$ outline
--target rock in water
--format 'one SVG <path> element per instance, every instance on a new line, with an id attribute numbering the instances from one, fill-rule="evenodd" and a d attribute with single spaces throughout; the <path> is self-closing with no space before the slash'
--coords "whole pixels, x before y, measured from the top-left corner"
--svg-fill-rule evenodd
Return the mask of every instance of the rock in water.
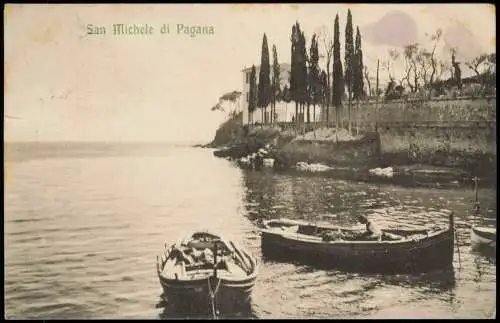
<path id="1" fill-rule="evenodd" d="M 315 172 L 319 172 L 331 170 L 331 167 L 317 163 L 313 164 L 308 164 L 304 162 L 299 162 L 296 164 L 296 168 L 303 171 Z"/>
<path id="2" fill-rule="evenodd" d="M 264 166 L 267 167 L 273 167 L 274 165 L 274 159 L 272 158 L 264 158 Z"/>

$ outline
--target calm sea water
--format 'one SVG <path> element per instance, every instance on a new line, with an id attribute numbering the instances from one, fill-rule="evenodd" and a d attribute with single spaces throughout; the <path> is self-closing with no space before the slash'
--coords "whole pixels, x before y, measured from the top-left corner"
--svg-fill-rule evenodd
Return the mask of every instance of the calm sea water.
<path id="1" fill-rule="evenodd" d="M 469 188 L 426 189 L 338 180 L 330 176 L 283 173 L 243 171 L 228 161 L 213 157 L 212 150 L 154 144 L 147 145 L 107 144 L 18 144 L 6 146 L 4 215 L 5 245 L 5 318 L 69 319 L 76 318 L 166 318 L 175 316 L 161 300 L 162 291 L 155 270 L 156 256 L 166 242 L 172 242 L 185 231 L 197 228 L 216 229 L 240 241 L 260 260 L 260 273 L 253 292 L 251 308 L 239 315 L 244 317 L 273 318 L 490 318 L 496 306 L 496 258 L 471 251 L 469 239 L 470 212 L 475 193 Z M 266 261 L 261 259 L 259 229 L 262 219 L 284 217 L 352 225 L 355 213 L 369 214 L 382 225 L 447 223 L 447 217 L 437 211 L 442 209 L 453 210 L 457 217 L 459 247 L 456 251 L 453 272 L 418 275 L 367 275 L 315 269 L 304 265 Z M 496 218 L 496 190 L 482 189 L 479 193 L 482 209 L 489 218 Z"/>

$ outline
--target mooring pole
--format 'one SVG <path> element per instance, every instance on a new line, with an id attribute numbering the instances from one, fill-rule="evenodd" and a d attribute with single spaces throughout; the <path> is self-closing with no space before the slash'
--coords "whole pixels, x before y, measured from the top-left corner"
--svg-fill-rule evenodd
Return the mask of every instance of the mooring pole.
<path id="1" fill-rule="evenodd" d="M 217 319 L 218 317 L 219 312 L 217 308 L 217 302 L 216 295 L 219 287 L 217 281 L 217 263 L 218 245 L 219 241 L 215 241 L 214 244 L 214 262 L 213 275 L 212 279 L 213 283 L 211 285 L 210 282 L 211 277 L 210 279 L 209 277 L 209 286 L 210 290 L 209 291 L 211 300 L 212 310 L 212 314 L 214 319 Z M 210 285 L 216 286 L 214 291 L 211 289 Z"/>
<path id="2" fill-rule="evenodd" d="M 454 212 L 452 211 L 449 216 L 449 221 L 450 229 L 453 230 L 454 237 L 455 243 L 454 243 L 457 249 L 458 254 L 459 268 L 460 270 L 461 268 L 461 255 L 459 246 L 459 242 L 458 233 L 455 226 Z"/>
<path id="3" fill-rule="evenodd" d="M 215 242 L 214 245 L 214 267 L 213 274 L 214 278 L 217 278 L 217 254 L 218 250 L 217 246 L 218 242 Z"/>
<path id="4" fill-rule="evenodd" d="M 476 175 L 473 179 L 474 183 L 475 197 L 474 210 L 473 215 L 474 213 L 474 218 L 473 220 L 474 224 L 477 224 L 477 217 L 479 212 L 479 208 L 478 191 L 478 183 L 479 179 Z"/>

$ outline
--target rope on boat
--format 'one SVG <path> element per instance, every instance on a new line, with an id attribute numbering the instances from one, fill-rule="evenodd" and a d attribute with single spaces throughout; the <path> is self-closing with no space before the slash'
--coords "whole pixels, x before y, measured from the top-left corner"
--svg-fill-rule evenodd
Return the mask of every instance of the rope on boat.
<path id="1" fill-rule="evenodd" d="M 208 277 L 208 286 L 209 294 L 211 305 L 213 318 L 216 319 L 217 319 L 218 311 L 216 311 L 215 304 L 215 297 L 219 289 L 222 279 L 219 278 L 218 281 L 217 285 L 214 291 L 212 291 L 210 280 L 211 277 Z"/>

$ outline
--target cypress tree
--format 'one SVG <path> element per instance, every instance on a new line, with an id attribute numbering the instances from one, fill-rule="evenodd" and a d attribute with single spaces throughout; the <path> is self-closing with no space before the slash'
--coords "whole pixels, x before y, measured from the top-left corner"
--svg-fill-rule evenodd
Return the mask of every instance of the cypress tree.
<path id="1" fill-rule="evenodd" d="M 272 106 L 271 111 L 273 124 L 276 113 L 275 109 L 276 105 L 276 101 L 281 101 L 280 76 L 280 67 L 278 61 L 276 46 L 274 44 L 273 47 L 273 66 L 272 89 Z"/>
<path id="2" fill-rule="evenodd" d="M 354 68 L 353 89 L 353 97 L 358 100 L 363 97 L 364 93 L 363 67 L 363 55 L 361 47 L 361 38 L 359 30 L 359 27 L 357 27 L 355 45 L 355 64 Z"/>
<path id="3" fill-rule="evenodd" d="M 248 105 L 249 119 L 250 124 L 253 124 L 253 113 L 256 109 L 257 105 L 257 95 L 256 74 L 256 69 L 254 65 L 252 65 L 252 67 L 250 77 L 249 101 Z"/>
<path id="4" fill-rule="evenodd" d="M 298 94 L 297 77 L 298 79 L 297 70 L 297 54 L 298 32 L 297 28 L 298 26 L 298 22 L 292 26 L 291 45 L 291 64 L 290 83 L 290 87 L 289 92 L 290 100 L 295 102 L 295 125 L 297 130 L 298 122 Z"/>
<path id="5" fill-rule="evenodd" d="M 318 94 L 320 104 L 328 104 L 329 89 L 328 86 L 328 76 L 326 72 L 322 71 L 319 78 L 319 86 L 320 84 L 319 91 L 319 96 Z"/>
<path id="6" fill-rule="evenodd" d="M 363 59 L 361 47 L 361 38 L 358 26 L 356 30 L 355 49 L 354 53 L 353 76 L 353 97 L 356 101 L 356 133 L 360 132 L 359 131 L 359 100 L 363 97 L 364 93 L 363 70 Z"/>
<path id="7" fill-rule="evenodd" d="M 286 85 L 285 85 L 282 91 L 281 96 L 282 101 L 286 102 L 287 103 L 291 102 L 290 91 L 288 86 Z"/>
<path id="8" fill-rule="evenodd" d="M 324 110 L 325 105 L 328 109 L 330 92 L 329 88 L 328 75 L 324 70 L 320 72 L 319 81 L 319 86 L 318 97 L 319 101 L 317 102 L 322 106 L 321 111 L 325 111 Z"/>
<path id="9" fill-rule="evenodd" d="M 354 74 L 353 71 L 353 67 L 355 60 L 354 51 L 353 34 L 352 17 L 350 9 L 348 9 L 346 25 L 345 32 L 345 82 L 347 87 L 348 93 L 348 127 L 349 133 L 351 130 L 351 107 L 353 84 L 353 78 Z"/>
<path id="10" fill-rule="evenodd" d="M 336 126 L 338 130 L 340 123 L 340 114 L 342 106 L 342 102 L 344 91 L 344 83 L 342 62 L 341 58 L 340 49 L 340 39 L 339 22 L 339 18 L 338 13 L 335 18 L 334 27 L 334 40 L 333 57 L 332 80 L 332 102 L 335 107 L 336 115 Z"/>
<path id="11" fill-rule="evenodd" d="M 258 90 L 258 107 L 262 109 L 266 114 L 267 106 L 269 105 L 270 101 L 271 86 L 270 81 L 270 73 L 269 52 L 266 33 L 264 34 L 262 44 L 261 61 L 259 77 Z"/>
<path id="12" fill-rule="evenodd" d="M 309 73 L 308 82 L 309 92 L 308 99 L 309 97 L 308 108 L 308 123 L 310 122 L 309 103 L 313 105 L 314 113 L 315 115 L 315 106 L 319 103 L 320 87 L 320 74 L 318 62 L 319 62 L 318 44 L 317 42 L 316 35 L 314 34 L 311 41 L 309 60 Z"/>
<path id="13" fill-rule="evenodd" d="M 303 32 L 299 28 L 300 33 L 299 36 L 299 40 L 297 48 L 298 80 L 298 88 L 299 92 L 298 94 L 299 98 L 299 102 L 301 106 L 301 115 L 303 119 L 304 113 L 304 105 L 308 102 L 307 75 L 307 63 L 308 59 L 307 57 L 305 36 Z"/>

